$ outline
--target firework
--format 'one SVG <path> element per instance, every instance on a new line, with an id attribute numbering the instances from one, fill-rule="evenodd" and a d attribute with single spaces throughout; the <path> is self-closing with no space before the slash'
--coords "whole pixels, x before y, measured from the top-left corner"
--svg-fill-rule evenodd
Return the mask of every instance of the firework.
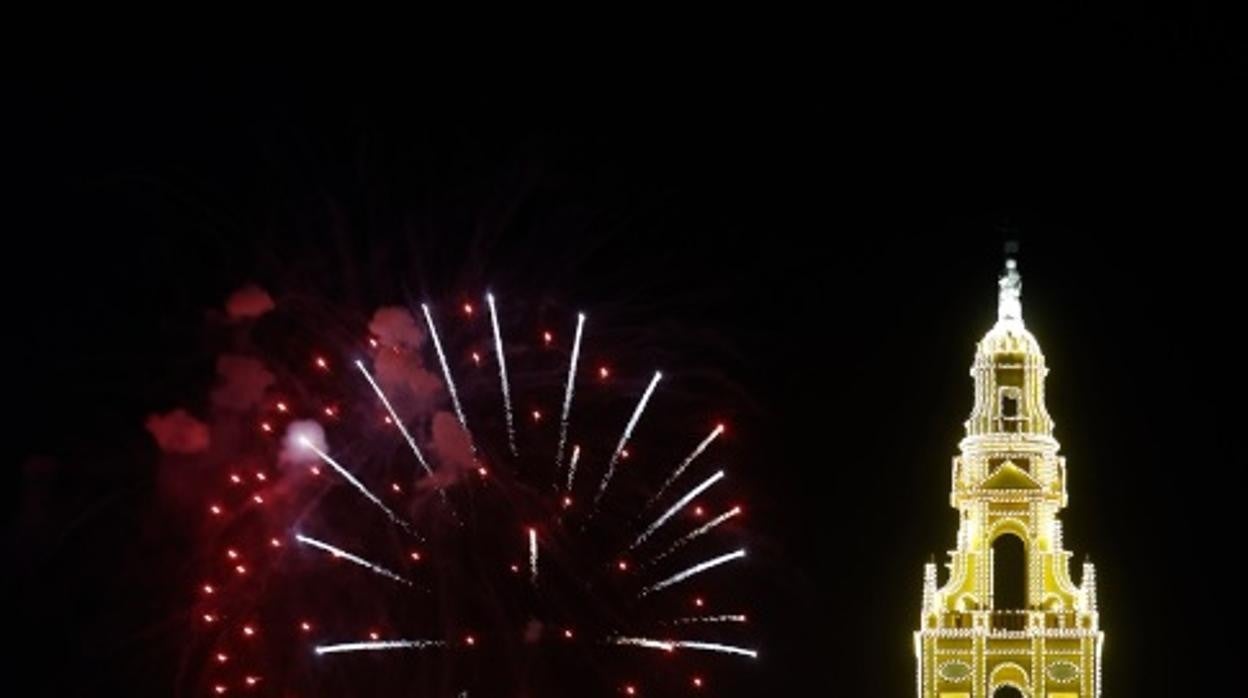
<path id="1" fill-rule="evenodd" d="M 635 376 L 594 359 L 585 313 L 576 313 L 570 346 L 555 340 L 564 331 L 553 325 L 528 334 L 509 324 L 496 297 L 485 295 L 488 319 L 465 302 L 462 313 L 441 314 L 441 329 L 429 304 L 418 307 L 428 333 L 403 341 L 365 335 L 336 352 L 317 348 L 308 378 L 297 372 L 256 419 L 257 433 L 238 462 L 272 462 L 252 475 L 231 466 L 206 506 L 210 543 L 192 617 L 199 624 L 185 695 L 578 695 L 666 695 L 695 686 L 758 655 L 735 583 L 747 550 L 734 544 L 741 507 L 722 502 L 730 480 L 723 468 L 704 468 L 699 459 L 726 430 L 718 423 L 700 440 L 676 433 L 656 396 L 663 372 Z M 497 367 L 484 368 L 481 347 L 493 345 Z M 674 486 L 687 471 L 697 481 L 677 497 Z M 646 650 L 661 650 L 677 659 L 656 664 Z M 702 511 L 713 506 L 724 513 L 706 521 Z M 660 418 L 641 420 L 651 404 Z M 537 335 L 534 347 L 516 340 Z M 334 366 L 355 366 L 340 376 Z M 656 467 L 678 461 L 674 471 Z"/>

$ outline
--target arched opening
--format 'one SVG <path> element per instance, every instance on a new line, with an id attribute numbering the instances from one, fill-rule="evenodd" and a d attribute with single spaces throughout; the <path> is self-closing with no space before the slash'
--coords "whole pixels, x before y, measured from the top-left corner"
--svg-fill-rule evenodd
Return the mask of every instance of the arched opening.
<path id="1" fill-rule="evenodd" d="M 993 605 L 996 610 L 1024 610 L 1026 606 L 1027 574 L 1026 548 L 1021 538 L 1011 533 L 1004 533 L 996 538 L 992 543 L 993 557 Z"/>
<path id="2" fill-rule="evenodd" d="M 1023 698 L 1023 693 L 1013 686 L 1001 686 L 992 694 L 992 698 Z"/>

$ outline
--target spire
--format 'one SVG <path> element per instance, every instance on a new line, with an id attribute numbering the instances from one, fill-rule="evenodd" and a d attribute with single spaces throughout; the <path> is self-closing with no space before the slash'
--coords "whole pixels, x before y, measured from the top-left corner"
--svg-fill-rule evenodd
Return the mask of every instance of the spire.
<path id="1" fill-rule="evenodd" d="M 998 321 L 1013 321 L 1022 322 L 1021 292 L 1022 283 L 1020 274 L 1017 269 L 1017 262 L 1013 255 L 1017 255 L 1019 247 L 1016 241 L 1006 242 L 1005 249 L 1006 256 L 1005 265 L 1005 270 L 999 281 Z"/>

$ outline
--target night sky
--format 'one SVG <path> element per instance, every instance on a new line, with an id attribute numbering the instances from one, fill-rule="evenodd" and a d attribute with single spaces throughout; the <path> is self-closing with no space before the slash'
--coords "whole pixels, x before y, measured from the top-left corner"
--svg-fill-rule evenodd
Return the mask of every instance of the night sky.
<path id="1" fill-rule="evenodd" d="M 750 501 L 752 611 L 764 657 L 739 671 L 741 695 L 911 695 L 923 563 L 953 546 L 957 515 L 948 505 L 950 463 L 970 407 L 973 344 L 993 324 L 1003 239 L 1021 238 L 1025 318 L 1049 359 L 1048 402 L 1069 467 L 1065 546 L 1098 563 L 1107 696 L 1181 695 L 1202 641 L 1190 618 L 1226 617 L 1241 597 L 1219 567 L 1232 503 L 1243 463 L 1229 448 L 1243 418 L 1242 394 L 1231 391 L 1241 363 L 1244 132 L 1242 56 L 1215 16 L 1014 17 L 995 28 L 876 30 L 853 41 L 793 41 L 788 53 L 755 58 L 753 45 L 723 45 L 660 70 L 622 63 L 581 74 L 567 57 L 539 65 L 483 61 L 471 67 L 399 54 L 350 62 L 320 58 L 234 67 L 182 58 L 87 62 L 4 77 L 7 386 L 3 499 L 5 677 L 28 686 L 21 696 L 171 696 L 186 639 L 193 517 L 162 498 L 159 451 L 143 427 L 145 415 L 192 402 L 211 386 L 214 353 L 205 346 L 205 315 L 241 284 L 255 281 L 279 295 L 314 294 L 365 310 L 408 297 L 451 299 L 483 289 L 577 305 L 720 377 L 742 456 L 734 468 Z"/>

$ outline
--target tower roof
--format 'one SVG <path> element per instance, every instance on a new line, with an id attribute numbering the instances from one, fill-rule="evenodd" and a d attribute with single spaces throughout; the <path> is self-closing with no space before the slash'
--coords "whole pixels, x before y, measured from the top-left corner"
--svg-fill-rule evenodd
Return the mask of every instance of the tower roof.
<path id="1" fill-rule="evenodd" d="M 997 354 L 1030 354 L 1042 358 L 1043 354 L 1035 337 L 1024 325 L 1021 299 L 1022 283 L 1016 260 L 1008 257 L 1005 262 L 1005 269 L 998 282 L 999 287 L 998 302 L 998 320 L 977 345 L 977 357 L 988 358 Z"/>

